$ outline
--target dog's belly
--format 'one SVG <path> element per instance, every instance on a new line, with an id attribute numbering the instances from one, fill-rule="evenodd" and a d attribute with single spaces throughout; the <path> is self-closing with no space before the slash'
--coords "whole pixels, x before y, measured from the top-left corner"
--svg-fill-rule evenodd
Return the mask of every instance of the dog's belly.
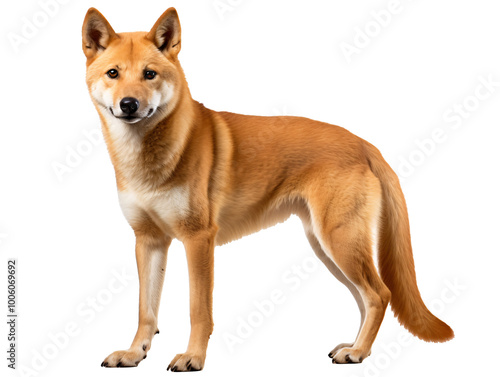
<path id="1" fill-rule="evenodd" d="M 293 214 L 298 215 L 302 220 L 309 218 L 309 211 L 305 202 L 303 199 L 298 198 L 296 199 L 278 200 L 271 202 L 263 208 L 258 209 L 253 206 L 243 207 L 237 203 L 223 207 L 218 217 L 217 223 L 219 228 L 216 239 L 216 244 L 221 245 L 259 231 L 285 221 Z"/>

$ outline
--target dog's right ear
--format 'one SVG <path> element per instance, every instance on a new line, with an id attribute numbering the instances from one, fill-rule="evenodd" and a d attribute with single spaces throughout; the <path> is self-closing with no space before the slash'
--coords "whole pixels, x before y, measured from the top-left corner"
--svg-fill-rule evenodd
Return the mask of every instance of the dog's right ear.
<path id="1" fill-rule="evenodd" d="M 90 8 L 85 17 L 82 29 L 82 46 L 84 53 L 88 59 L 95 57 L 99 52 L 104 51 L 109 44 L 114 38 L 118 38 L 118 36 L 105 18 L 96 8 Z"/>

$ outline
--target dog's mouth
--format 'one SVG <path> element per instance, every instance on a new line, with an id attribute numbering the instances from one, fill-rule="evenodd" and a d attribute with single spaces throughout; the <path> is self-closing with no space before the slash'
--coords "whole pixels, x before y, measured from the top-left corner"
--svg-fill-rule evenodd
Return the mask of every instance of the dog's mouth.
<path id="1" fill-rule="evenodd" d="M 130 124 L 136 123 L 144 119 L 149 118 L 152 116 L 155 110 L 154 108 L 149 109 L 147 115 L 145 116 L 138 116 L 132 115 L 118 116 L 114 114 L 112 107 L 108 107 L 110 112 L 114 117 L 123 121 Z"/>
<path id="2" fill-rule="evenodd" d="M 121 120 L 127 123 L 131 124 L 136 123 L 145 118 L 141 117 L 138 117 L 129 115 L 127 116 L 115 116 L 116 118 Z"/>

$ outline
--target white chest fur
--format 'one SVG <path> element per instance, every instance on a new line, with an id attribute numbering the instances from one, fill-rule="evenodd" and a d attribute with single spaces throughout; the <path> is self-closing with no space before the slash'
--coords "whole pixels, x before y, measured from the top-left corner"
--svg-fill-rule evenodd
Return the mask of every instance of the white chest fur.
<path id="1" fill-rule="evenodd" d="M 155 222 L 158 227 L 167 232 L 171 232 L 179 221 L 184 219 L 189 216 L 189 188 L 184 186 L 175 186 L 167 190 L 159 192 L 133 190 L 119 191 L 119 201 L 124 215 L 131 226 L 138 224 L 144 220 L 144 215 L 146 215 Z"/>
<path id="2" fill-rule="evenodd" d="M 172 232 L 178 222 L 186 218 L 189 214 L 189 202 L 190 194 L 188 186 L 173 186 L 167 189 L 157 190 L 149 189 L 142 176 L 142 172 L 137 164 L 142 150 L 142 139 L 146 129 L 130 126 L 104 112 L 115 152 L 119 165 L 120 173 L 127 182 L 126 189 L 118 192 L 120 205 L 127 220 L 132 227 L 145 219 L 145 215 L 155 222 L 158 227 L 166 232 Z"/>

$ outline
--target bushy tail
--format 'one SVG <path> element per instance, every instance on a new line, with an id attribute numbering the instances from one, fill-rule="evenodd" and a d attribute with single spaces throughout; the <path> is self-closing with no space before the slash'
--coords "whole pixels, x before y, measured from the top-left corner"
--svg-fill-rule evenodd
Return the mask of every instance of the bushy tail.
<path id="1" fill-rule="evenodd" d="M 392 293 L 391 302 L 392 309 L 401 324 L 414 335 L 425 341 L 436 342 L 446 342 L 454 337 L 453 330 L 445 323 L 433 315 L 427 308 L 422 300 L 417 286 L 406 203 L 397 176 L 384 159 L 376 148 L 370 144 L 366 143 L 365 148 L 368 160 L 372 171 L 381 182 L 383 202 L 379 230 L 378 248 L 379 252 L 378 261 L 379 269 L 382 279 Z"/>

